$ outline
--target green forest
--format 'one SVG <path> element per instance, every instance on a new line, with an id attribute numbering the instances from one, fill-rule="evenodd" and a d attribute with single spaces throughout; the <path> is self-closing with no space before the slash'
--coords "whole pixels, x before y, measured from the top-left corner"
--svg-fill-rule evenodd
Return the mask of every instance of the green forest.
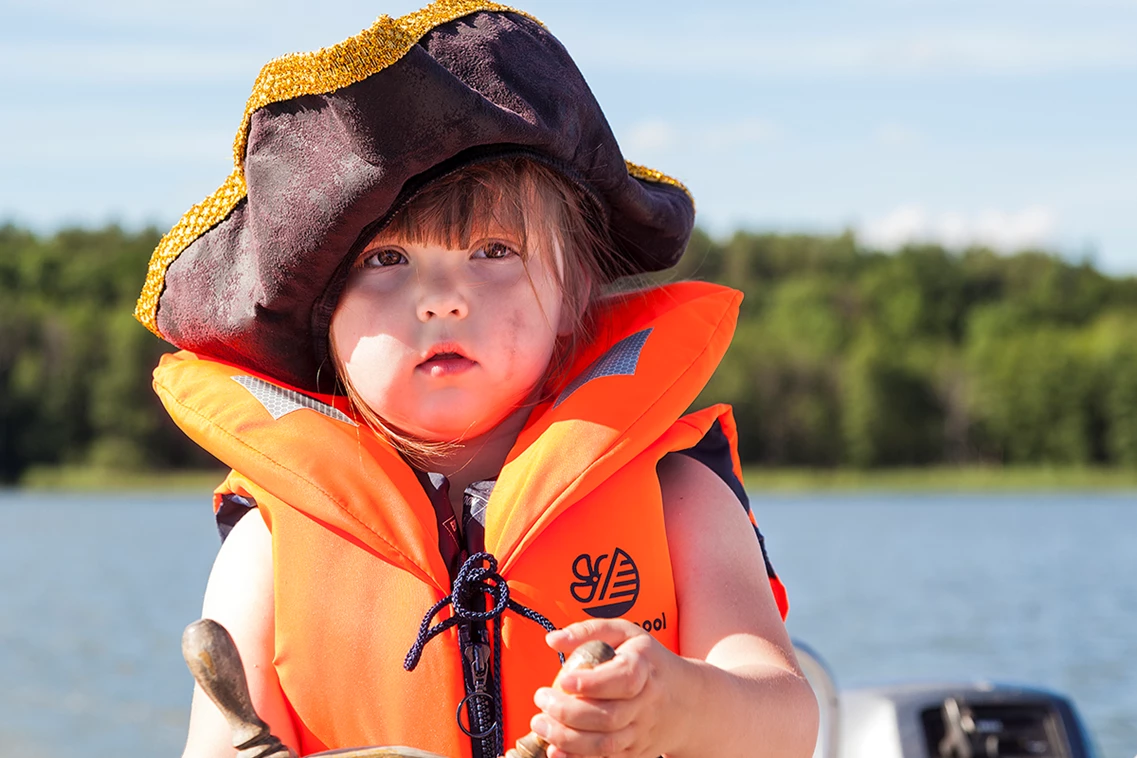
<path id="1" fill-rule="evenodd" d="M 874 468 L 942 464 L 1015 464 L 1096 465 L 1137 468 L 1137 277 L 1117 278 L 1041 250 L 1005 255 L 979 248 L 957 252 L 926 244 L 887 254 L 861 246 L 852 234 L 823 236 L 739 233 L 719 240 L 697 230 L 682 263 L 667 278 L 696 278 L 728 284 L 746 292 L 735 343 L 699 402 L 724 401 L 734 405 L 745 461 L 766 466 Z M 16 483 L 35 466 L 84 466 L 116 471 L 196 469 L 213 463 L 172 426 L 150 388 L 150 372 L 160 354 L 171 349 L 133 320 L 132 311 L 151 252 L 161 235 L 157 230 L 65 229 L 47 236 L 10 224 L 0 227 L 0 483 Z"/>

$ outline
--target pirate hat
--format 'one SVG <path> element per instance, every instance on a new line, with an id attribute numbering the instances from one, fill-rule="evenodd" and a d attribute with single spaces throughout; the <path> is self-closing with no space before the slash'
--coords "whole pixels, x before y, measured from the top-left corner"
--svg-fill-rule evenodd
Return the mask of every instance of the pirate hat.
<path id="1" fill-rule="evenodd" d="M 156 247 L 134 315 L 155 334 L 177 346 L 249 368 L 299 389 L 317 391 L 322 367 L 326 392 L 332 373 L 326 359 L 328 325 L 359 244 L 429 182 L 469 163 L 521 155 L 546 163 L 577 184 L 593 200 L 613 239 L 622 274 L 662 270 L 680 258 L 693 226 L 694 205 L 683 185 L 664 174 L 625 162 L 599 105 L 567 52 L 538 20 L 504 5 L 473 0 L 441 0 L 396 20 L 383 15 L 368 29 L 330 48 L 278 58 L 265 65 L 255 82 L 234 147 L 234 171 L 216 192 L 185 214 Z"/>

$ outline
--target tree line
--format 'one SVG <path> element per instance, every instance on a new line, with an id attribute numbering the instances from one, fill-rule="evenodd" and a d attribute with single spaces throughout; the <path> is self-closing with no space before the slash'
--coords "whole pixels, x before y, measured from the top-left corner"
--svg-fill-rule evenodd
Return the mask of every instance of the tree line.
<path id="1" fill-rule="evenodd" d="M 945 463 L 1107 464 L 1137 466 L 1137 277 L 1110 278 L 1087 262 L 1073 263 L 1039 250 L 1007 256 L 979 247 L 956 253 L 934 245 L 910 246 L 890 255 L 863 248 L 850 233 L 835 237 L 738 233 L 723 241 L 696 233 L 677 275 L 728 283 L 746 292 L 736 340 L 703 397 L 734 403 L 742 448 L 751 462 L 780 465 L 869 467 Z"/>
<path id="2" fill-rule="evenodd" d="M 741 232 L 720 240 L 697 230 L 679 267 L 664 278 L 696 278 L 728 284 L 746 292 L 735 342 L 699 402 L 733 403 L 745 461 L 767 465 L 872 467 L 945 463 L 1024 463 L 1137 465 L 1137 277 L 1107 277 L 1087 262 L 1073 263 L 1041 250 L 1004 256 L 980 247 L 956 253 L 934 245 L 911 246 L 890 254 L 862 247 L 853 235 L 817 236 Z M 118 470 L 196 468 L 212 462 L 171 424 L 150 388 L 150 371 L 169 346 L 138 325 L 131 316 L 151 252 L 161 235 L 157 230 L 65 229 L 47 236 L 10 224 L 0 227 L 0 482 L 16 482 L 31 465 L 83 465 Z"/>

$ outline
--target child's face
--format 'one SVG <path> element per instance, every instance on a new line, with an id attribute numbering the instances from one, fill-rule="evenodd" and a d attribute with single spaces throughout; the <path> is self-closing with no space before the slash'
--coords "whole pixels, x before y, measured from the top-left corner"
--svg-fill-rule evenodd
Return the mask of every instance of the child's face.
<path id="1" fill-rule="evenodd" d="M 370 242 L 350 276 L 331 321 L 331 340 L 349 378 L 362 400 L 383 420 L 418 438 L 431 441 L 454 441 L 487 433 L 523 403 L 543 376 L 551 359 L 562 316 L 562 297 L 556 260 L 535 250 L 523 261 L 517 239 L 496 229 L 497 235 L 474 239 L 468 249 L 451 249 L 431 243 L 413 243 L 381 236 Z"/>

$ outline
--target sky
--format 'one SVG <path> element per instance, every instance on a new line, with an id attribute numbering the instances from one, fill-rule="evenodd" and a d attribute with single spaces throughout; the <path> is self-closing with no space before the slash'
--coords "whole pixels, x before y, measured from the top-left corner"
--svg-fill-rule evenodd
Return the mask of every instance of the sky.
<path id="1" fill-rule="evenodd" d="M 763 0 L 571 0 L 519 0 L 518 6 L 540 18 L 569 49 L 602 105 L 628 159 L 672 174 L 688 185 L 697 201 L 699 224 L 716 236 L 738 230 L 835 233 L 851 228 L 866 244 L 891 250 L 909 241 L 934 241 L 956 248 L 982 243 L 1006 252 L 1041 246 L 1116 274 L 1137 274 L 1137 0 L 873 0 L 770 2 Z M 367 27 L 382 13 L 398 16 L 422 5 L 409 0 L 201 0 L 173 3 L 156 0 L 0 0 L 0 217 L 46 231 L 67 224 L 169 225 L 220 185 L 232 167 L 231 145 L 260 65 L 277 55 L 331 45 Z"/>

